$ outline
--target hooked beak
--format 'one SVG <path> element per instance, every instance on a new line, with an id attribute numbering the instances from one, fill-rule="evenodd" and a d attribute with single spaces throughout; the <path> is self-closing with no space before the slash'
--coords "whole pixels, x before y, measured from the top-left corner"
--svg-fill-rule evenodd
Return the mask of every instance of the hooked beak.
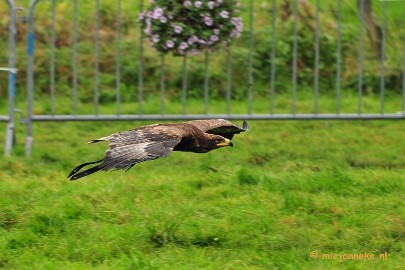
<path id="1" fill-rule="evenodd" d="M 218 147 L 222 147 L 229 146 L 233 147 L 233 142 L 231 140 L 227 139 L 225 139 L 225 142 L 219 143 L 217 145 Z"/>

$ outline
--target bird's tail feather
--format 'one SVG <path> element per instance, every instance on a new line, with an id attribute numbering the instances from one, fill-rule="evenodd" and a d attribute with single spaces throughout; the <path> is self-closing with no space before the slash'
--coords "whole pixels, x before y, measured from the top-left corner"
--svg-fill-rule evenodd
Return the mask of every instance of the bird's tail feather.
<path id="1" fill-rule="evenodd" d="M 89 175 L 98 171 L 102 169 L 99 166 L 99 165 L 96 166 L 86 170 L 79 173 L 78 172 L 79 170 L 88 165 L 93 164 L 99 163 L 103 161 L 103 159 L 101 159 L 101 160 L 93 162 L 84 163 L 78 166 L 74 169 L 72 171 L 69 175 L 68 178 L 70 178 L 70 181 L 76 180 L 85 176 Z"/>

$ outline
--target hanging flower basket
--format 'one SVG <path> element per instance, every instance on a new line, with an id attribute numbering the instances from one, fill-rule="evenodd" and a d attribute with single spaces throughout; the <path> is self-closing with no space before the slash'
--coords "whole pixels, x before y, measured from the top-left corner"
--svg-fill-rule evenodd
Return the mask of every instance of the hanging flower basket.
<path id="1" fill-rule="evenodd" d="M 150 0 L 151 3 L 146 10 L 139 14 L 139 19 L 144 32 L 148 37 L 158 52 L 165 53 L 171 52 L 175 55 L 194 55 L 205 49 L 214 50 L 221 46 L 226 46 L 230 44 L 233 38 L 239 37 L 242 31 L 243 23 L 240 14 L 240 3 L 236 0 L 191 1 L 173 0 Z"/>

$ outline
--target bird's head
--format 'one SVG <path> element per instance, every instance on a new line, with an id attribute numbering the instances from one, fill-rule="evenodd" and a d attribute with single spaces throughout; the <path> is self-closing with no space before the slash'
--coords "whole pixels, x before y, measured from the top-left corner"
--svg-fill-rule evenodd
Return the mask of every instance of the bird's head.
<path id="1" fill-rule="evenodd" d="M 208 144 L 205 148 L 209 151 L 219 148 L 223 147 L 230 146 L 232 147 L 233 145 L 232 141 L 226 138 L 219 135 L 216 135 L 208 134 L 208 139 L 209 137 Z"/>

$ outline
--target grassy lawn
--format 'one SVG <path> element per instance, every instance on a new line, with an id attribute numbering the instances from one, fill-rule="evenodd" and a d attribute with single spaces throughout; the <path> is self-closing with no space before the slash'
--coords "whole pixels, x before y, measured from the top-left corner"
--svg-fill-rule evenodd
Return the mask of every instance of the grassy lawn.
<path id="1" fill-rule="evenodd" d="M 34 128 L 35 138 L 32 158 L 22 158 L 24 138 L 20 135 L 13 158 L 0 158 L 0 267 L 11 269 L 347 269 L 400 269 L 405 263 L 405 195 L 405 123 L 401 121 L 283 121 L 250 121 L 251 131 L 234 137 L 235 147 L 216 150 L 208 154 L 174 153 L 163 159 L 142 163 L 127 172 L 98 173 L 75 182 L 69 182 L 65 177 L 78 164 L 99 159 L 105 151 L 106 144 L 86 145 L 87 141 L 116 131 L 125 130 L 145 124 L 145 122 L 71 123 L 35 123 Z M 375 254 L 376 259 L 350 260 L 329 260 L 322 254 L 365 254 Z M 318 251 L 318 258 L 310 258 L 311 251 Z M 380 260 L 380 254 L 388 254 L 387 260 Z"/>
<path id="2" fill-rule="evenodd" d="M 202 154 L 173 152 L 169 157 L 139 164 L 127 172 L 100 172 L 74 182 L 68 182 L 67 176 L 73 168 L 81 163 L 101 159 L 107 144 L 86 145 L 87 141 L 119 131 L 131 129 L 151 122 L 34 123 L 34 145 L 31 158 L 24 157 L 25 126 L 17 122 L 17 143 L 11 158 L 3 158 L 5 124 L 0 122 L 0 268 L 13 269 L 320 269 L 404 269 L 405 257 L 405 121 L 249 121 L 251 131 L 235 136 L 233 147 Z M 139 1 L 123 1 L 122 86 L 122 114 L 139 113 L 137 101 L 138 25 L 134 23 L 139 7 Z M 69 1 L 58 1 L 57 6 L 57 34 L 64 42 L 56 52 L 57 86 L 54 106 L 56 114 L 72 114 L 72 70 L 71 32 L 73 8 Z M 268 64 L 260 67 L 270 47 L 271 4 L 264 0 L 255 2 L 255 50 L 252 113 L 270 113 Z M 79 61 L 78 114 L 93 114 L 94 65 L 93 48 L 94 10 L 92 1 L 79 1 Z M 355 1 L 343 0 L 342 5 L 343 37 L 352 38 L 343 51 L 348 53 L 342 64 L 341 113 L 357 113 L 359 101 L 357 94 L 357 66 L 358 16 Z M 116 1 L 101 1 L 102 33 L 99 114 L 115 114 L 115 29 L 114 25 Z M 37 38 L 42 41 L 36 44 L 36 83 L 33 114 L 49 114 L 52 107 L 49 97 L 49 53 L 50 1 L 45 1 L 37 7 Z M 391 75 L 400 78 L 403 46 L 401 38 L 403 7 L 398 0 L 387 3 L 386 85 Z M 282 38 L 292 34 L 277 24 L 278 41 L 283 41 L 277 51 L 277 82 L 273 113 L 291 113 L 291 80 L 283 81 L 281 75 L 289 78 L 290 41 Z M 245 101 L 247 82 L 247 42 L 249 37 L 247 33 L 236 43 L 232 65 L 233 79 L 231 113 L 246 113 L 249 105 Z M 145 44 L 144 114 L 160 114 L 160 99 L 158 55 Z M 379 86 L 379 60 L 372 60 L 365 32 L 365 49 L 364 96 L 361 101 L 363 113 L 381 113 Z M 224 99 L 226 75 L 224 52 L 211 58 L 209 113 L 224 113 L 226 106 Z M 168 55 L 166 71 L 165 113 L 182 114 L 180 88 L 182 63 Z M 203 60 L 203 54 L 189 63 L 187 113 L 204 114 L 203 87 Z M 312 77 L 312 64 L 303 64 L 311 69 L 298 71 L 297 113 L 313 113 L 315 109 L 312 87 L 300 82 Z M 335 22 L 335 1 L 321 1 L 321 31 L 333 42 L 337 30 L 325 22 Z M 388 86 L 384 95 L 384 112 L 399 113 L 404 111 L 403 98 L 399 87 Z M 335 88 L 320 85 L 318 113 L 336 113 Z M 17 50 L 18 68 L 23 71 L 26 66 L 26 27 L 20 26 Z M 17 107 L 26 116 L 25 75 L 21 71 L 17 85 Z M 5 83 L 0 85 L 0 115 L 7 112 Z M 381 23 L 382 1 L 372 0 L 376 17 Z M 0 42 L 0 62 L 6 63 L 7 42 Z M 299 19 L 299 26 L 306 32 L 315 21 Z M 320 56 L 321 62 L 335 51 L 334 47 Z M 280 13 L 290 9 L 278 0 Z M 4 1 L 0 1 L 0 16 L 6 12 Z M 308 35 L 308 51 L 312 53 L 312 36 Z M 248 28 L 248 8 L 242 15 Z M 0 20 L 0 26 L 7 30 L 6 20 Z M 2 72 L 0 81 L 6 81 L 8 75 Z M 29 1 L 25 0 L 19 4 L 27 8 Z M 8 40 L 4 30 L 0 40 Z M 364 259 L 347 258 L 361 255 Z M 334 81 L 332 76 L 320 75 Z"/>

